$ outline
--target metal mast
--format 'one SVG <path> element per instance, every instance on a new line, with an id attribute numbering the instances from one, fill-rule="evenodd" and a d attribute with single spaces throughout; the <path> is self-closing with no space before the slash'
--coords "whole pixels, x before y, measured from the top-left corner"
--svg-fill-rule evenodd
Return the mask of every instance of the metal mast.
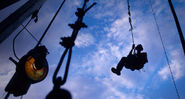
<path id="1" fill-rule="evenodd" d="M 177 15 L 176 14 L 175 10 L 171 1 L 172 0 L 168 0 L 172 13 L 175 21 L 176 25 L 179 35 L 181 42 L 184 52 L 185 55 L 185 42 L 184 38 L 183 33 L 180 26 Z"/>

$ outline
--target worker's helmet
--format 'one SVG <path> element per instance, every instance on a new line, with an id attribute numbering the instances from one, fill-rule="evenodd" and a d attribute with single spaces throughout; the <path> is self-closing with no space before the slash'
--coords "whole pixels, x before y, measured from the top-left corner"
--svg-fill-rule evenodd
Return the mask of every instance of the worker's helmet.
<path id="1" fill-rule="evenodd" d="M 138 51 L 142 51 L 143 49 L 142 45 L 140 44 L 138 44 L 135 49 Z"/>

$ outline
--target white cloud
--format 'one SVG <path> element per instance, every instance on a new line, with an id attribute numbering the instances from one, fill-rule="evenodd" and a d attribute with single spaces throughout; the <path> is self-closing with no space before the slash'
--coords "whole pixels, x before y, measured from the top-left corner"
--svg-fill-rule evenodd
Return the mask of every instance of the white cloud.
<path id="1" fill-rule="evenodd" d="M 102 33 L 103 40 L 101 37 L 97 42 L 95 50 L 90 50 L 80 59 L 75 59 L 79 62 L 75 64 L 73 62 L 69 72 L 70 73 L 66 84 L 60 88 L 65 88 L 70 91 L 74 99 L 93 99 L 148 99 L 147 94 L 143 95 L 141 93 L 143 92 L 143 88 L 148 87 L 155 88 L 151 83 L 151 86 L 147 86 L 147 82 L 150 83 L 150 78 L 160 86 L 158 79 L 152 79 L 152 74 L 156 75 L 155 70 L 161 66 L 161 61 L 163 61 L 162 52 L 160 46 L 159 39 L 153 39 L 158 37 L 155 32 L 155 28 L 152 24 L 153 20 L 149 14 L 144 13 L 138 9 L 133 9 L 132 14 L 134 29 L 136 43 L 140 43 L 144 45 L 144 50 L 148 51 L 149 58 L 149 62 L 146 66 L 146 72 L 141 72 L 135 71 L 133 72 L 128 69 L 123 68 L 121 77 L 114 74 L 110 70 L 112 66 L 116 66 L 122 56 L 126 56 L 131 48 L 131 35 L 129 31 L 129 26 L 128 19 L 127 10 L 124 3 L 119 1 L 113 0 L 100 0 L 96 6 L 91 11 L 98 13 L 93 16 L 99 19 L 107 17 L 111 17 L 112 21 L 107 27 L 100 27 L 107 33 Z M 44 43 L 46 43 L 53 52 L 50 53 L 49 59 L 57 61 L 57 57 L 61 54 L 61 50 L 60 51 L 56 50 L 58 47 L 58 41 L 60 36 L 69 35 L 71 29 L 66 25 L 68 20 L 72 20 L 70 15 L 74 16 L 74 10 L 66 11 L 69 8 L 74 5 L 76 6 L 80 4 L 77 0 L 74 0 L 73 5 L 66 6 L 65 10 L 65 14 L 61 10 L 62 19 L 59 14 L 58 18 L 66 21 L 57 20 L 51 28 L 48 33 L 45 39 Z M 50 72 L 47 78 L 41 83 L 34 85 L 30 88 L 29 93 L 24 97 L 29 98 L 44 98 L 46 95 L 53 87 L 51 78 L 54 71 L 50 69 Z M 185 72 L 183 67 L 184 64 L 182 55 L 178 53 L 180 51 L 172 51 L 171 56 L 175 58 L 171 61 L 171 65 L 174 71 L 175 78 L 179 79 L 183 77 Z M 95 42 L 94 34 L 84 33 L 79 33 L 79 34 L 75 43 L 77 47 L 86 47 L 94 44 Z M 161 79 L 167 79 L 169 75 L 168 67 L 166 66 L 157 73 L 163 78 Z M 45 25 L 47 20 L 52 16 L 52 13 L 49 14 L 41 19 L 39 24 Z M 157 13 L 160 13 L 165 9 L 159 5 L 161 5 L 161 1 L 155 1 L 160 3 L 155 6 L 156 8 L 160 6 Z M 40 27 L 33 26 L 35 27 L 30 27 L 36 30 L 40 30 Z M 0 76 L 0 79 L 8 80 L 4 76 Z M 44 90 L 42 95 L 39 93 L 40 89 Z M 53 53 L 57 53 L 60 52 L 60 54 L 58 56 Z M 62 68 L 59 72 L 63 73 Z M 98 28 L 95 32 L 99 32 Z M 68 1 L 70 5 L 71 1 Z M 80 61 L 83 60 L 83 63 Z M 166 24 L 166 20 L 164 23 Z M 97 6 L 102 5 L 99 7 Z"/>
<path id="2" fill-rule="evenodd" d="M 118 82 L 126 83 L 127 81 L 122 82 L 122 80 L 118 80 L 113 82 L 112 80 L 108 78 L 102 79 L 90 78 L 92 77 L 84 76 L 87 74 L 83 73 L 83 75 L 78 75 L 74 76 L 68 80 L 68 83 L 63 87 L 66 89 L 71 92 L 73 98 L 76 99 L 86 99 L 88 96 L 88 99 L 121 99 L 144 99 L 144 96 L 141 94 L 132 92 L 128 93 L 123 92 L 125 91 L 120 90 L 119 86 L 123 86 Z M 114 77 L 116 78 L 115 75 Z M 120 76 L 119 78 L 121 78 Z M 80 93 L 79 91 L 80 89 Z"/>
<path id="3" fill-rule="evenodd" d="M 127 39 L 125 38 L 130 39 L 127 37 L 129 37 L 129 35 L 131 40 L 131 36 L 129 31 L 128 32 L 129 29 L 128 16 L 122 16 L 122 18 L 116 20 L 112 23 L 110 28 L 109 28 L 107 32 L 108 32 L 107 36 L 110 38 L 115 38 L 113 39 L 121 41 Z"/>
<path id="4" fill-rule="evenodd" d="M 79 34 L 75 42 L 75 45 L 78 47 L 86 47 L 91 45 L 95 42 L 94 39 L 94 38 L 91 34 L 87 33 L 83 33 Z"/>
<path id="5" fill-rule="evenodd" d="M 184 55 L 183 57 L 182 53 L 180 53 L 180 50 L 175 50 L 171 52 L 171 57 L 172 57 L 170 65 L 172 70 L 173 75 L 175 79 L 176 80 L 177 80 L 185 76 L 185 70 L 184 65 L 185 67 L 184 63 L 185 65 L 184 59 Z M 168 79 L 171 74 L 170 75 L 170 71 L 168 65 L 167 65 L 163 67 L 158 73 L 160 77 L 164 80 Z"/>
<path id="6" fill-rule="evenodd" d="M 97 0 L 97 4 L 98 3 L 95 8 L 96 9 L 92 9 L 94 13 L 94 18 L 101 19 L 108 18 L 106 17 L 111 17 L 111 19 L 115 19 L 118 15 L 119 17 L 120 12 L 122 14 L 124 11 L 125 6 L 124 2 L 126 1 L 122 1 L 110 0 L 112 1 L 108 0 Z"/>
<path id="7" fill-rule="evenodd" d="M 9 71 L 8 71 L 4 74 L 0 74 L 0 77 L 1 81 L 0 86 L 1 88 L 5 88 L 5 87 L 8 83 L 8 81 L 9 81 L 15 72 L 15 70 L 11 70 Z M 8 80 L 6 79 L 10 79 Z"/>

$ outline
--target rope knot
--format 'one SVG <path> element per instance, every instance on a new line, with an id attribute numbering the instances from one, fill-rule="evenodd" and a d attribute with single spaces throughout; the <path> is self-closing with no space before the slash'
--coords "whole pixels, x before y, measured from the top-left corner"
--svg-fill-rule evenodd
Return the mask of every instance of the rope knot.
<path id="1" fill-rule="evenodd" d="M 62 42 L 59 43 L 66 48 L 72 48 L 75 44 L 71 37 L 63 37 L 61 38 Z"/>

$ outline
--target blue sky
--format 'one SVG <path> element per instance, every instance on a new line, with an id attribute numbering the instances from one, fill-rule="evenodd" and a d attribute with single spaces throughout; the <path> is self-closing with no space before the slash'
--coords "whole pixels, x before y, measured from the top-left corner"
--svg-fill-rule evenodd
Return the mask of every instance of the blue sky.
<path id="1" fill-rule="evenodd" d="M 61 87 L 66 89 L 71 92 L 73 99 L 149 99 L 177 99 L 177 98 L 163 50 L 151 10 L 149 0 L 130 0 L 131 9 L 134 31 L 135 43 L 143 45 L 144 49 L 148 54 L 148 63 L 144 66 L 145 72 L 133 71 L 123 68 L 121 76 L 117 76 L 110 71 L 111 67 L 115 67 L 121 58 L 122 57 L 127 55 L 132 46 L 131 35 L 129 31 L 129 27 L 127 11 L 127 5 L 126 0 L 90 0 L 89 5 L 96 1 L 97 5 L 90 10 L 85 16 L 84 21 L 88 26 L 89 28 L 81 29 L 75 43 L 76 45 L 73 49 L 72 58 L 67 81 L 65 85 Z M 47 94 L 52 90 L 53 85 L 51 80 L 55 69 L 64 50 L 64 48 L 59 45 L 60 37 L 68 36 L 72 34 L 72 29 L 68 27 L 68 23 L 73 23 L 76 19 L 75 12 L 77 7 L 81 7 L 82 3 L 82 0 L 67 0 L 48 32 L 42 43 L 47 47 L 50 53 L 47 57 L 50 69 L 46 79 L 41 82 L 32 85 L 27 94 L 22 97 L 25 99 L 44 99 Z M 157 19 L 167 52 L 175 79 L 180 95 L 181 99 L 185 99 L 185 67 L 185 59 L 176 28 L 167 0 L 151 0 L 156 14 Z M 8 57 L 13 57 L 12 44 L 13 38 L 22 27 L 20 27 L 6 40 L 0 44 L 0 81 L 0 96 L 2 97 L 4 93 L 4 88 L 15 72 L 15 65 L 9 61 Z M 56 0 L 47 0 L 47 1 L 40 10 L 38 23 L 31 22 L 31 23 L 27 28 L 39 39 L 57 9 L 62 1 Z M 25 31 L 16 39 L 16 51 L 19 57 L 23 56 L 32 48 L 36 45 L 36 41 Z M 185 11 L 185 0 L 172 0 L 180 22 L 183 32 L 185 32 Z M 0 11 L 0 22 L 4 19 L 28 0 L 21 0 L 21 1 L 7 8 Z M 64 71 L 64 65 L 60 70 L 60 76 L 62 76 Z M 16 97 L 10 96 L 10 99 L 18 99 L 21 97 Z M 28 21 L 27 19 L 24 24 Z"/>

